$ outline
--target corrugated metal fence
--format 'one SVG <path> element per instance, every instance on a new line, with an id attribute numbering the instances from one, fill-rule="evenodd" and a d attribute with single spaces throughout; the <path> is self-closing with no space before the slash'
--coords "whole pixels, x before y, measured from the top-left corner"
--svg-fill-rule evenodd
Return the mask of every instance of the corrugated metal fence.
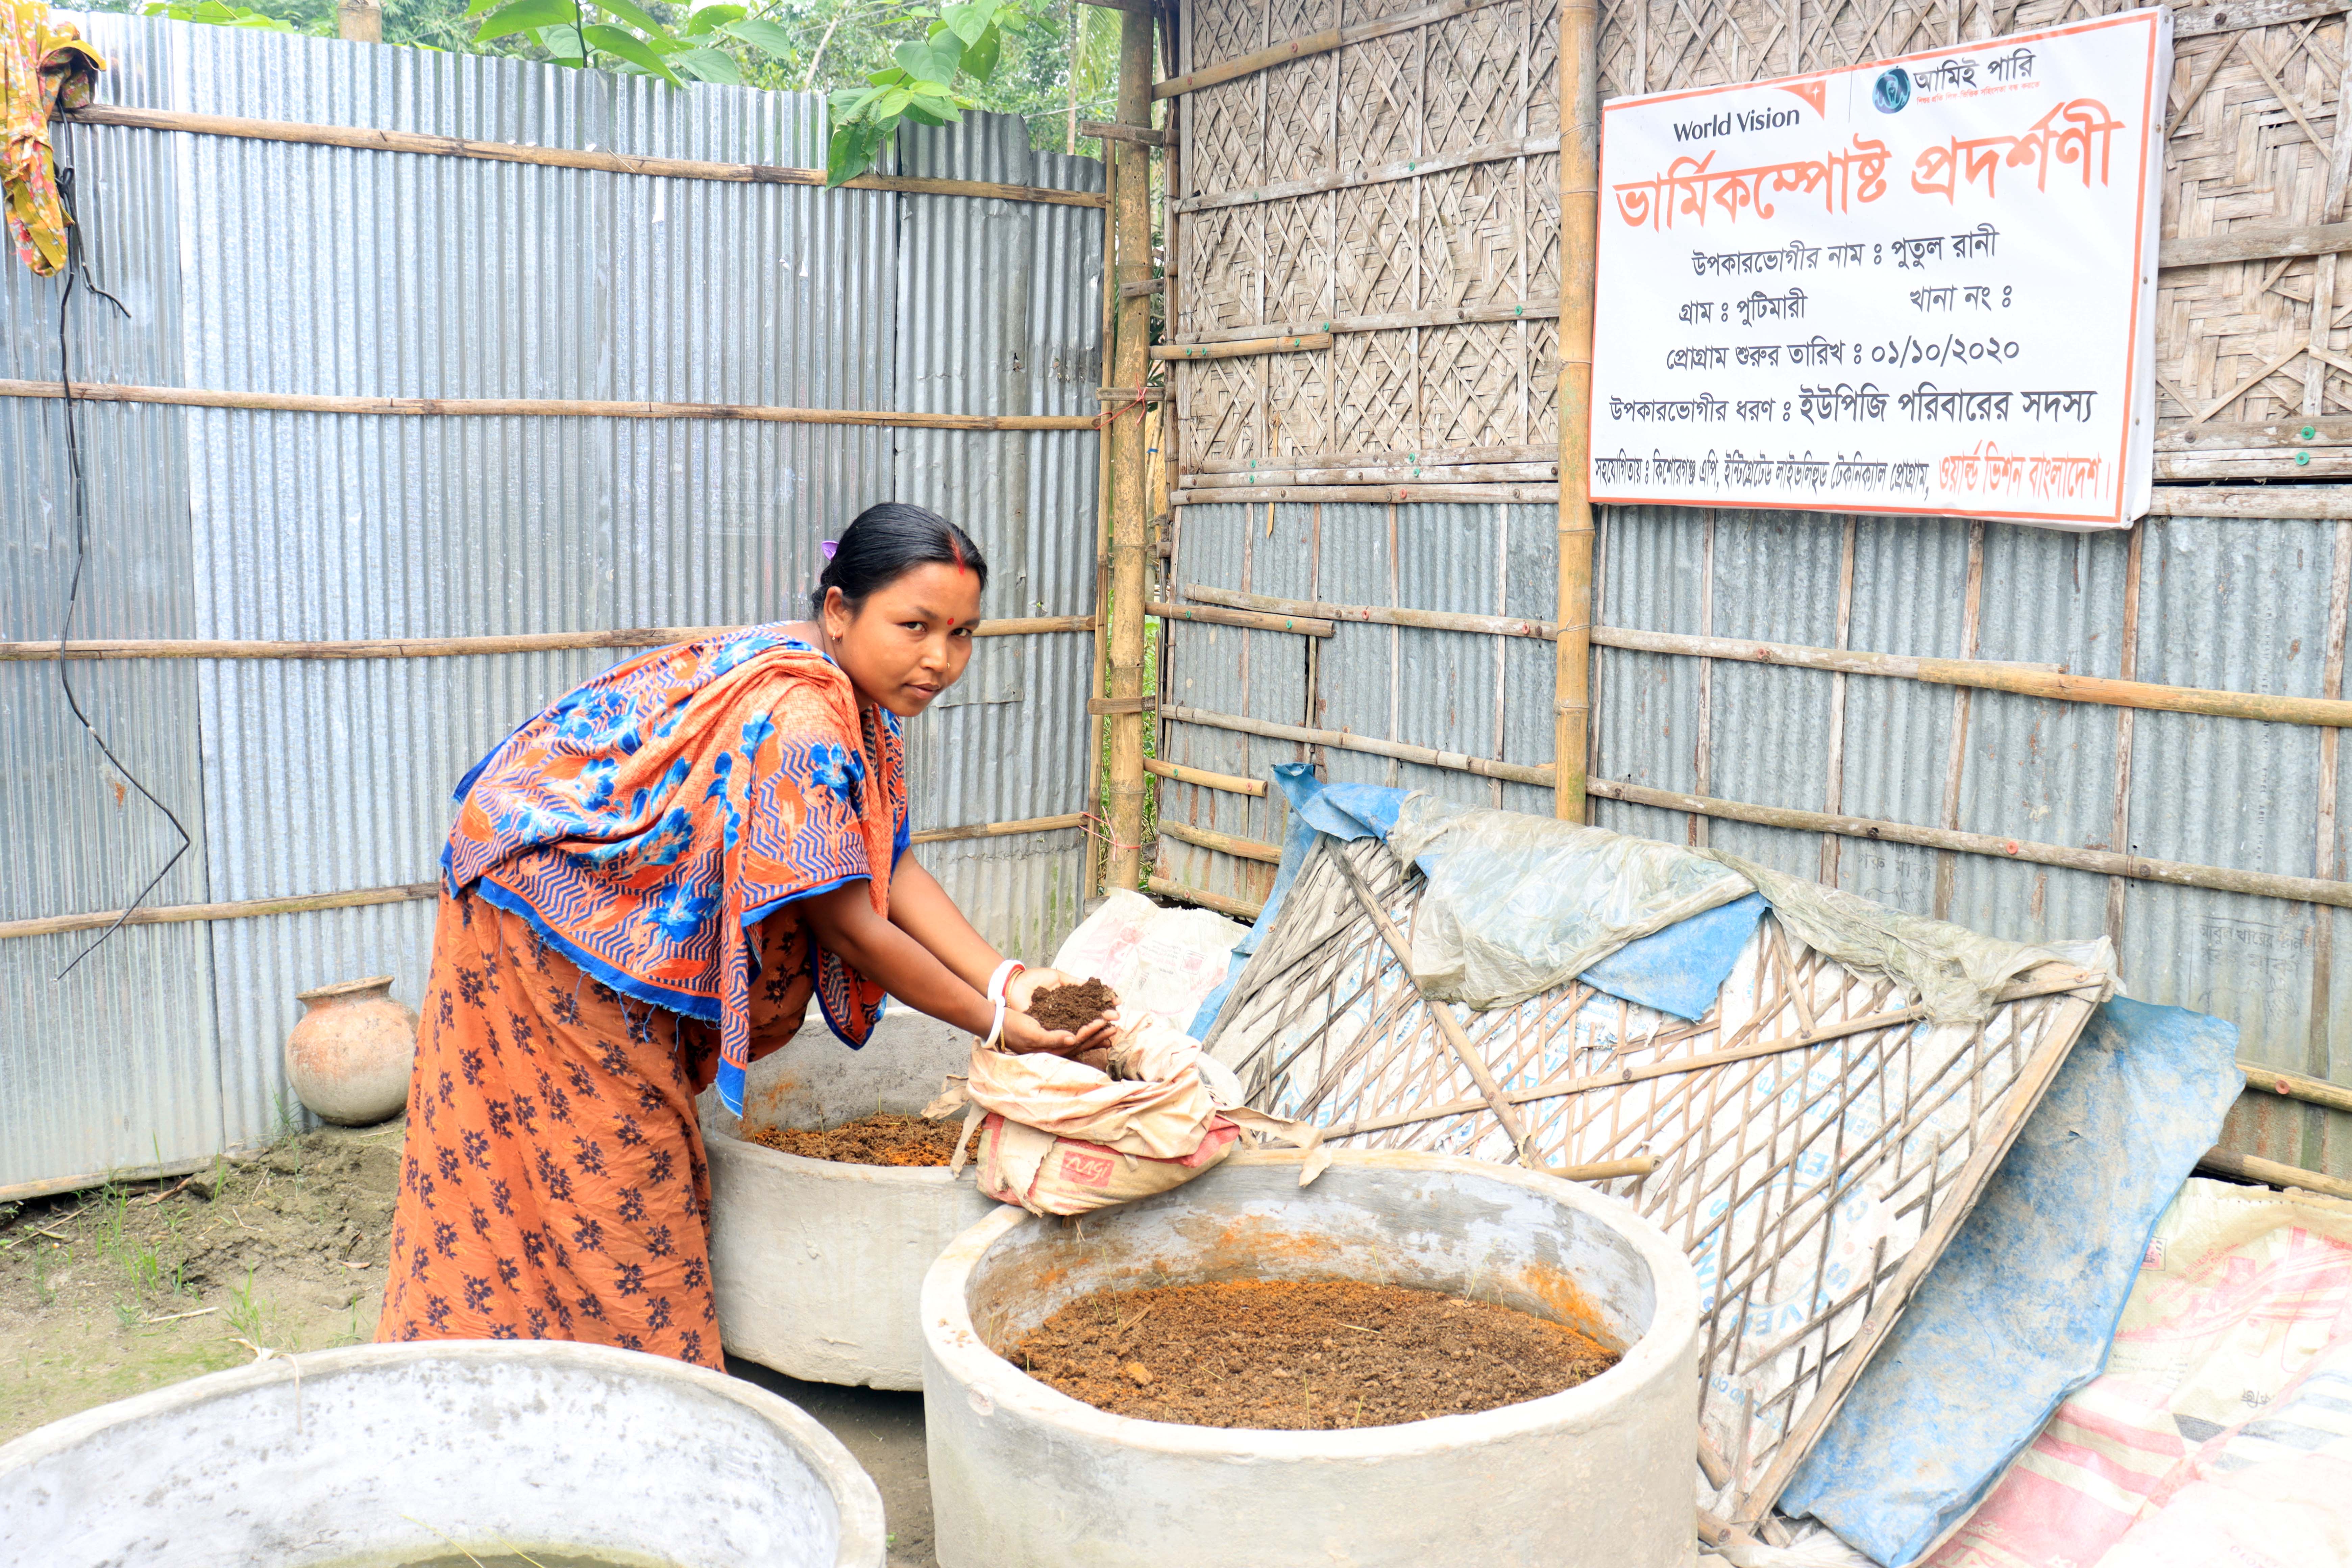
<path id="1" fill-rule="evenodd" d="M 1594 778 L 1748 805 L 1842 815 L 2279 876 L 2340 878 L 2352 805 L 2314 726 L 2122 709 L 1817 669 L 1602 647 L 1596 651 Z M 2151 516 L 2128 533 L 2071 534 L 2001 524 L 1664 508 L 1610 508 L 1602 515 L 1594 620 L 1599 626 L 1922 657 L 2037 662 L 2080 674 L 2279 696 L 2327 697 L 2331 650 L 2340 664 L 2352 523 Z M 2112 935 L 2132 994 L 2216 1014 L 2240 1026 L 2245 1059 L 2341 1082 L 2352 1074 L 2350 921 L 2322 905 L 1729 820 L 1600 797 L 1594 819 L 1622 833 L 1715 846 L 1881 901 L 2021 942 Z M 1552 761 L 1550 647 L 1544 640 L 1339 621 L 1329 639 L 1180 623 L 1171 626 L 1170 704 L 1538 766 Z M 1550 619 L 1554 598 L 1552 509 L 1528 506 L 1320 504 L 1186 507 L 1171 581 L 1283 598 Z M 2241 1100 L 2223 1147 L 2352 1176 L 2352 1131 L 2339 1112 L 2255 1093 Z M 1328 746 L 1311 750 L 1330 779 L 1394 784 L 1549 816 L 1549 790 Z M 1170 722 L 1161 745 L 1168 761 L 1255 778 L 1311 749 L 1200 724 Z M 1163 781 L 1160 819 L 1278 844 L 1282 803 Z M 1168 837 L 1160 846 L 1163 876 L 1253 903 L 1264 896 L 1272 868 Z"/>
<path id="2" fill-rule="evenodd" d="M 64 130 L 96 278 L 129 311 L 80 296 L 68 321 L 78 381 L 277 393 L 673 401 L 971 414 L 1093 415 L 1098 374 L 1099 210 L 992 199 L 681 179 L 75 124 Z M 752 622 L 797 615 L 823 540 L 866 503 L 895 497 L 937 507 L 970 525 L 996 566 L 984 613 L 996 617 L 1090 614 L 1097 437 L 1085 430 L 981 432 L 686 419 L 346 415 L 100 403 L 80 409 L 90 527 L 75 637 L 334 639 L 537 633 Z M 324 893 L 430 881 L 459 773 L 520 720 L 621 653 L 579 650 L 414 659 L 77 661 L 66 668 L 98 728 L 195 839 L 151 901 L 184 904 Z M 0 1187 L 184 1161 L 266 1138 L 297 1113 L 278 1063 L 300 988 L 387 971 L 413 1004 L 424 979 L 433 906 L 409 901 L 253 919 L 128 927 L 60 984 L 87 931 L 0 941 Z M 100 79 L 102 103 L 642 154 L 807 167 L 824 161 L 821 100 L 421 51 L 111 16 L 82 19 L 113 68 Z M 0 663 L 0 921 L 121 908 L 177 839 L 108 768 L 65 709 L 56 663 Z M 946 710 L 915 727 L 917 828 L 1063 816 L 1084 806 L 1088 639 L 1066 633 L 991 638 Z M 0 397 L 0 638 L 55 637 L 73 563 L 63 406 L 53 398 Z M 1086 857 L 1074 829 L 931 846 L 919 853 L 995 941 L 1045 952 L 1076 920 Z M 1099 191 L 1099 164 L 1031 152 L 1018 121 L 981 116 L 915 142 L 906 173 Z M 0 377 L 56 381 L 59 286 L 5 268 Z"/>

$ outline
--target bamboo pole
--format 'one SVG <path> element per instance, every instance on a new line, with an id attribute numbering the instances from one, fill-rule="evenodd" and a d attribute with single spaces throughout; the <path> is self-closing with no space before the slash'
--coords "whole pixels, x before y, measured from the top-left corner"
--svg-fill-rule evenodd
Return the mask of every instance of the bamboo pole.
<path id="1" fill-rule="evenodd" d="M 2237 1065 L 2247 1079 L 2247 1092 L 2270 1093 L 2346 1112 L 2352 1112 L 2352 1087 L 2284 1069 L 2241 1060 Z"/>
<path id="2" fill-rule="evenodd" d="M 2294 1165 L 2214 1148 L 2199 1157 L 2198 1166 L 2232 1178 L 2277 1187 L 2299 1189 L 2338 1198 L 2352 1199 L 2352 1182 L 2302 1169 Z"/>
<path id="3" fill-rule="evenodd" d="M 1570 1181 L 1602 1181 L 1625 1177 L 1643 1177 L 1653 1173 L 1660 1162 L 1654 1156 L 1638 1155 L 1626 1158 L 1570 1166 L 1538 1166 L 1541 1173 Z"/>
<path id="4" fill-rule="evenodd" d="M 1245 610 L 1211 608 L 1154 601 L 1146 605 L 1149 614 L 1163 618 L 1276 632 L 1288 632 L 1313 637 L 1328 637 L 1336 634 L 1331 620 L 1283 614 L 1262 613 Z"/>
<path id="5" fill-rule="evenodd" d="M 425 638 L 377 638 L 323 641 L 247 639 L 132 639 L 0 642 L 0 661 L 157 659 L 168 658 L 327 660 L 457 657 L 593 649 L 656 648 L 743 631 L 745 626 L 705 626 Z M 974 630 L 975 637 L 1092 631 L 1095 617 L 1081 616 L 1014 618 L 982 622 Z"/>
<path id="6" fill-rule="evenodd" d="M 1103 789 L 1107 767 L 1105 722 L 1097 705 L 1104 699 L 1108 679 L 1112 496 L 1111 427 L 1116 416 L 1108 410 L 1097 421 L 1097 512 L 1095 530 L 1094 633 L 1088 706 L 1087 771 L 1087 812 L 1099 824 L 1103 818 Z M 1112 142 L 1100 142 L 1106 196 L 1101 239 L 1097 380 L 1108 374 L 1112 363 L 1117 290 L 1114 274 L 1115 243 L 1111 213 L 1116 205 L 1118 166 Z M 1105 889 L 1108 871 L 1108 835 L 1089 837 L 1085 889 L 1089 899 Z M 1110 389 L 1097 389 L 1098 400 Z"/>
<path id="7" fill-rule="evenodd" d="M 1158 831 L 1170 837 L 1190 845 L 1266 864 L 1279 864 L 1282 850 L 1277 845 L 1247 839 L 1162 817 L 1158 824 Z"/>
<path id="8" fill-rule="evenodd" d="M 1585 821 L 1590 716 L 1593 524 L 1589 485 L 1590 410 L 1597 233 L 1600 133 L 1597 80 L 1597 0 L 1562 0 L 1558 67 L 1560 98 L 1560 313 L 1559 324 L 1558 421 L 1560 439 L 1557 564 L 1554 752 L 1554 815 L 1562 820 Z"/>
<path id="9" fill-rule="evenodd" d="M 1160 362 L 1209 360 L 1271 354 L 1326 351 L 1332 347 L 1332 333 L 1326 331 L 1200 343 L 1162 343 L 1152 346 L 1150 359 Z"/>
<path id="10" fill-rule="evenodd" d="M 1193 723 L 1307 745 L 1330 747 L 1547 787 L 1554 782 L 1549 766 L 1529 766 L 1357 735 L 1347 731 L 1315 729 L 1223 714 L 1190 707 L 1164 706 L 1160 715 L 1170 721 Z"/>
<path id="11" fill-rule="evenodd" d="M 1259 797 L 1266 795 L 1268 786 L 1260 781 L 1168 763 L 1155 757 L 1145 759 L 1146 772 L 1154 776 L 1192 785 Z"/>
<path id="12" fill-rule="evenodd" d="M 1110 433 L 1111 486 L 1110 594 L 1107 700 L 1115 705 L 1142 698 L 1148 558 L 1144 433 L 1140 408 L 1114 418 Z M 1139 710 L 1114 713 L 1109 719 L 1110 755 L 1104 811 L 1110 837 L 1107 884 L 1133 889 L 1142 879 L 1141 841 L 1146 789 L 1143 759 L 1144 714 Z M 1109 218 L 1118 284 L 1142 283 L 1151 279 L 1150 149 L 1134 142 L 1106 143 L 1118 169 Z M 1121 12 L 1118 121 L 1149 126 L 1154 28 L 1149 15 Z M 1150 300 L 1122 292 L 1116 302 L 1112 384 L 1141 386 L 1149 367 Z"/>
<path id="13" fill-rule="evenodd" d="M 1590 781 L 1593 795 L 1661 808 L 1811 833 L 1834 833 L 1849 837 L 1915 845 L 2063 868 L 2093 873 L 2352 909 L 2352 881 L 2330 880 L 2150 859 L 2116 852 L 2070 847 L 1943 828 L 1740 803 L 1673 792 L 1605 779 Z"/>
<path id="14" fill-rule="evenodd" d="M 1094 428 L 1096 419 L 1083 416 L 988 416 L 804 408 L 772 405 L 565 399 L 382 397 L 231 391 L 75 382 L 75 402 L 110 402 L 257 411 L 369 416 L 484 417 L 522 416 L 721 420 L 744 422 L 999 431 L 1080 430 Z M 61 399 L 65 394 L 59 383 L 0 378 L 0 396 Z"/>
<path id="15" fill-rule="evenodd" d="M 102 929 L 120 923 L 129 926 L 233 920 L 432 900 L 441 889 L 438 881 L 329 893 L 199 904 L 142 908 L 128 913 L 113 910 L 0 922 L 0 940 Z M 1083 827 L 1085 814 L 1070 813 L 1053 816 L 919 831 L 909 835 L 912 844 L 960 841 Z"/>
<path id="16" fill-rule="evenodd" d="M 399 131 L 310 124 L 113 105 L 92 105 L 60 117 L 74 122 L 225 137 L 703 181 L 825 186 L 825 170 L 777 165 L 729 163 L 480 141 Z M 1105 199 L 1097 194 L 995 183 L 867 174 L 845 183 L 846 188 L 921 195 L 955 195 L 1081 206 L 1102 206 Z"/>
<path id="17" fill-rule="evenodd" d="M 1255 921 L 1263 912 L 1264 905 L 1191 887 L 1152 874 L 1146 881 L 1146 889 L 1150 892 L 1202 907 L 1248 923 Z"/>
<path id="18" fill-rule="evenodd" d="M 1401 485 L 1241 485 L 1182 489 L 1171 499 L 1173 505 L 1317 501 L 1374 504 L 1385 502 L 1488 502 L 1542 503 L 1556 500 L 1559 487 L 1547 483 L 1415 483 Z"/>

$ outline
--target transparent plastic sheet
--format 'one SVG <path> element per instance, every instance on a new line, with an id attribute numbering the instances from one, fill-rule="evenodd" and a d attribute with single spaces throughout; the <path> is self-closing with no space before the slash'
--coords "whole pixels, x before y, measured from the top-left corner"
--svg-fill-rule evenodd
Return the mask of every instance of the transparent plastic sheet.
<path id="1" fill-rule="evenodd" d="M 1917 995 L 1932 1024 L 1974 1027 L 1992 1016 L 1997 994 L 2012 976 L 2059 955 L 1878 904 L 1717 851 L 1691 849 L 1528 815 L 1457 806 L 1417 792 L 1404 797 L 1386 840 L 1401 864 L 1417 865 L 1428 880 L 1412 931 L 1412 977 L 1427 994 L 1484 1010 L 1509 1006 L 1562 985 L 1635 941 L 1759 891 L 1790 933 L 1851 971 L 1890 978 Z"/>
<path id="2" fill-rule="evenodd" d="M 1638 938 L 1749 895 L 1750 884 L 1741 872 L 1676 847 L 1534 816 L 1458 806 L 1416 792 L 1405 797 L 1387 840 L 1401 864 L 1419 864 L 1428 880 L 1412 938 L 1412 972 L 1416 984 L 1429 995 L 1486 1010 L 1512 1005 L 1554 988 Z"/>

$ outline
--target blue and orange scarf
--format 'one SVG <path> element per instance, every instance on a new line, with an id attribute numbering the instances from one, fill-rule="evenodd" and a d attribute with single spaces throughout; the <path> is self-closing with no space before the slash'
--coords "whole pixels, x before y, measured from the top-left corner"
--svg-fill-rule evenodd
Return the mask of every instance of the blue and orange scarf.
<path id="1" fill-rule="evenodd" d="M 750 1048 L 748 1012 L 757 955 L 746 931 L 783 905 L 864 878 L 877 912 L 887 915 L 889 873 L 908 841 L 905 750 L 900 721 L 881 710 L 861 710 L 848 679 L 827 657 L 771 625 L 668 647 L 620 665 L 583 684 L 515 731 L 459 783 L 460 811 L 443 857 L 446 883 L 454 896 L 478 883 L 484 899 L 523 916 L 585 972 L 618 993 L 719 1026 L 721 1060 L 717 1081 L 723 1101 L 740 1115 Z M 887 1000 L 881 988 L 811 940 L 815 991 L 833 1031 L 853 1047 L 867 1039 Z"/>

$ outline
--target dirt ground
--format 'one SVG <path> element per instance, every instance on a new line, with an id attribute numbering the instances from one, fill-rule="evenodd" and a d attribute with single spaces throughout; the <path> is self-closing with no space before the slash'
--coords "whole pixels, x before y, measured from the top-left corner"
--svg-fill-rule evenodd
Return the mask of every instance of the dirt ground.
<path id="1" fill-rule="evenodd" d="M 383 1301 L 387 1244 L 405 1123 L 314 1131 L 191 1178 L 100 1189 L 0 1207 L 0 1443 L 81 1410 L 255 1359 L 257 1348 L 310 1352 L 372 1341 Z M 893 1568 L 934 1568 L 920 1395 L 802 1384 L 751 1363 L 730 1360 L 733 1373 L 784 1395 L 835 1433 L 882 1489 Z"/>
<path id="2" fill-rule="evenodd" d="M 383 1128 L 317 1131 L 188 1179 L 100 1189 L 0 1207 L 0 1443 L 61 1416 L 175 1381 L 250 1362 L 260 1349 L 304 1352 L 371 1341 L 382 1304 L 390 1224 L 404 1124 Z"/>

